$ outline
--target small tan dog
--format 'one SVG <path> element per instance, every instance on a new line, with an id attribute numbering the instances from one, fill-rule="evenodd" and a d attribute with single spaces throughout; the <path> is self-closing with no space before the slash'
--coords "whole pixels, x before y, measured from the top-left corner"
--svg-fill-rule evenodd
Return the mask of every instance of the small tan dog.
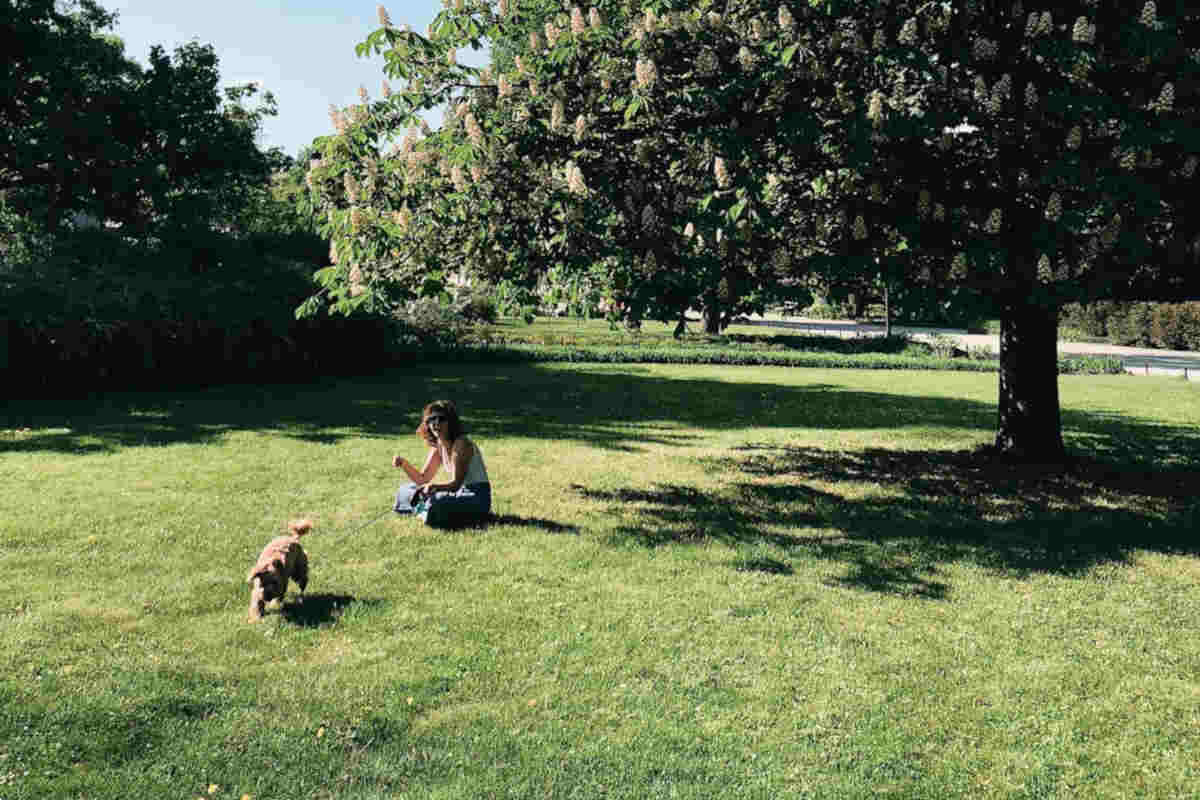
<path id="1" fill-rule="evenodd" d="M 262 620 L 265 605 L 274 599 L 282 599 L 287 592 L 289 579 L 295 580 L 300 589 L 300 603 L 308 582 L 308 559 L 298 539 L 311 530 L 312 524 L 308 519 L 289 522 L 290 535 L 277 537 L 266 545 L 246 578 L 252 587 L 249 609 L 249 622 Z"/>

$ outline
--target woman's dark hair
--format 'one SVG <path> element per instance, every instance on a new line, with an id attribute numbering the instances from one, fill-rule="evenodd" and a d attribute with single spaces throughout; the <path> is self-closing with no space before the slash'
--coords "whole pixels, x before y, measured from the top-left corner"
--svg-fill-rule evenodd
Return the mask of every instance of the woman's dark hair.
<path id="1" fill-rule="evenodd" d="M 423 409 L 420 423 L 415 432 L 418 437 L 429 447 L 437 447 L 437 439 L 428 428 L 427 421 L 430 416 L 439 415 L 447 418 L 446 439 L 451 443 L 457 439 L 466 432 L 453 402 L 448 400 L 439 400 L 429 404 Z"/>

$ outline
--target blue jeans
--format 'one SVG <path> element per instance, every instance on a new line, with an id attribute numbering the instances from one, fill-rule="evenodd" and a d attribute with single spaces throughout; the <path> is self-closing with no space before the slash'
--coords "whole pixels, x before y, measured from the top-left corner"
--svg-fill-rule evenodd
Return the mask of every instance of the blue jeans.
<path id="1" fill-rule="evenodd" d="M 489 515 L 491 510 L 491 490 L 490 483 L 465 484 L 456 492 L 440 492 L 429 498 L 423 498 L 414 505 L 412 499 L 417 487 L 414 483 L 407 484 L 397 492 L 394 510 L 398 513 L 414 513 L 421 517 L 427 525 L 435 527 L 447 527 L 481 521 Z"/>

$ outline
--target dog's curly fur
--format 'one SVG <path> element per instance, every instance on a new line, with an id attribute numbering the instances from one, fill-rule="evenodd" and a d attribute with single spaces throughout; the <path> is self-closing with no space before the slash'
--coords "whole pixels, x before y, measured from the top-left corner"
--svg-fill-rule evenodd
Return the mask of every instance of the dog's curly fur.
<path id="1" fill-rule="evenodd" d="M 262 619 L 266 604 L 275 599 L 282 599 L 287 592 L 289 580 L 294 580 L 299 587 L 301 603 L 308 581 L 308 559 L 298 539 L 311 530 L 312 524 L 308 519 L 289 522 L 289 535 L 277 537 L 266 545 L 248 575 L 247 580 L 252 588 L 248 615 L 250 623 Z"/>

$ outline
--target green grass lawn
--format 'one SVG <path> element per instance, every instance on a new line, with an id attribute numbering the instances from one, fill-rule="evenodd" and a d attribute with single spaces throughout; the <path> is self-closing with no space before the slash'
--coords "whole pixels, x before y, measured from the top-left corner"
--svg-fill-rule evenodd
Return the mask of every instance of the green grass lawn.
<path id="1" fill-rule="evenodd" d="M 1200 391 L 1186 381 L 1125 376 L 1062 377 L 1063 431 L 1080 464 L 1066 477 L 989 463 L 976 452 L 995 432 L 995 374 L 652 365 L 423 364 L 370 379 L 98 397 L 88 404 L 10 406 L 0 442 L 0 798 L 646 798 L 650 797 L 1175 798 L 1200 795 L 1200 430 Z M 456 399 L 486 457 L 497 493 L 494 525 L 437 533 L 408 518 L 384 516 L 401 475 L 389 465 L 392 454 L 423 455 L 413 431 L 420 405 L 440 396 Z M 245 573 L 264 543 L 300 515 L 317 522 L 305 544 L 313 567 L 308 599 L 247 625 Z"/>

